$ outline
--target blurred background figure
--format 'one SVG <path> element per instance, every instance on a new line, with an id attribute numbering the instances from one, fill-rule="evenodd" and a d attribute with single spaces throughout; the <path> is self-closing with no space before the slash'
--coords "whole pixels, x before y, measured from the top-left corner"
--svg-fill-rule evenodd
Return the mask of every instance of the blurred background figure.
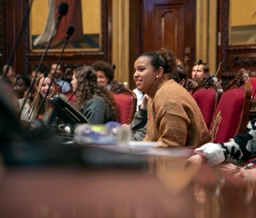
<path id="1" fill-rule="evenodd" d="M 16 80 L 16 73 L 13 67 L 14 66 L 9 66 L 9 68 L 5 76 L 5 77 L 8 81 L 9 82 L 10 82 L 13 86 Z M 4 77 L 4 74 L 6 70 L 7 66 L 6 64 L 3 68 L 3 72 L 2 77 Z"/>
<path id="2" fill-rule="evenodd" d="M 171 76 L 171 79 L 173 79 L 182 86 L 184 87 L 186 83 L 187 77 L 187 72 L 185 68 L 181 65 L 177 64 L 176 66 L 177 67 L 173 69 L 173 72 Z"/>
<path id="3" fill-rule="evenodd" d="M 53 75 L 55 71 L 55 75 L 54 78 L 55 82 L 60 88 L 60 92 L 62 93 L 66 93 L 70 91 L 71 90 L 71 86 L 70 83 L 62 79 L 64 75 L 62 66 L 60 63 L 57 67 L 57 64 L 52 64 L 51 67 L 50 73 L 53 77 Z M 56 90 L 57 92 L 59 91 L 57 90 Z"/>
<path id="4" fill-rule="evenodd" d="M 45 78 L 45 74 L 41 74 L 36 81 L 35 86 L 35 92 L 33 97 L 28 98 L 22 111 L 20 119 L 26 121 L 28 121 L 34 118 L 38 118 L 42 120 L 44 122 L 46 122 L 48 118 L 51 111 L 51 109 L 49 105 L 47 100 L 57 94 L 55 89 L 56 85 L 55 81 L 53 80 L 52 79 L 52 74 L 48 74 Z M 21 105 L 25 99 L 24 98 L 20 101 Z M 43 104 L 42 103 L 43 101 L 45 97 L 46 99 Z M 47 90 L 49 89 L 48 96 L 47 94 Z M 41 103 L 42 107 L 40 109 Z M 51 83 L 50 85 L 51 81 L 52 80 L 52 85 Z"/>
<path id="5" fill-rule="evenodd" d="M 16 97 L 19 99 L 23 98 L 25 93 L 28 89 L 30 85 L 31 79 L 27 76 L 23 74 L 19 74 L 21 75 L 17 75 L 13 90 Z"/>
<path id="6" fill-rule="evenodd" d="M 101 85 L 109 89 L 111 88 L 110 83 L 113 81 L 114 77 L 114 71 L 113 66 L 108 63 L 104 61 L 97 61 L 92 64 L 92 67 L 95 71 L 97 75 L 97 82 Z"/>
<path id="7" fill-rule="evenodd" d="M 193 67 L 192 72 L 191 76 L 192 74 L 192 79 L 198 79 L 200 83 L 202 81 L 205 76 L 209 74 L 209 67 L 207 63 L 201 63 L 199 66 L 198 63 L 194 63 L 196 64 Z"/>

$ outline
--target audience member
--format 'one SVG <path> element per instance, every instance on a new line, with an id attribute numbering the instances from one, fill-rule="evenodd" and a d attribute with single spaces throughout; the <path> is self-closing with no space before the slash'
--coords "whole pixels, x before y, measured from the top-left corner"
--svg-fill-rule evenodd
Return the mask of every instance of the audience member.
<path id="1" fill-rule="evenodd" d="M 193 65 L 192 74 L 192 79 L 198 79 L 200 84 L 200 80 L 201 82 L 205 76 L 209 74 L 209 67 L 207 63 L 201 63 L 199 66 L 198 63 L 195 63 L 194 67 Z"/>
<path id="2" fill-rule="evenodd" d="M 73 91 L 77 90 L 75 94 L 75 100 L 73 104 L 77 109 L 81 111 L 91 124 L 101 124 L 106 123 L 110 121 L 118 121 L 118 117 L 116 104 L 113 98 L 111 93 L 103 86 L 98 84 L 97 79 L 97 75 L 93 68 L 89 66 L 81 66 L 83 67 L 76 68 L 73 72 L 73 77 L 71 82 Z M 84 79 L 85 75 L 89 69 L 93 72 L 88 76 L 87 76 L 85 82 Z M 77 89 L 78 85 L 79 87 L 78 91 Z"/>
<path id="3" fill-rule="evenodd" d="M 256 136 L 256 119 L 252 119 L 254 120 L 250 120 L 243 134 L 238 134 L 227 142 L 219 143 L 207 143 L 200 147 L 194 150 L 196 154 L 198 154 L 196 158 L 201 158 L 206 159 L 208 163 L 212 165 L 216 165 L 225 162 L 238 163 L 242 162 L 246 162 L 250 159 L 256 157 L 256 152 L 255 154 L 256 148 L 255 142 Z"/>
<path id="4" fill-rule="evenodd" d="M 161 141 L 163 147 L 186 147 L 195 148 L 210 141 L 210 136 L 200 110 L 191 95 L 173 80 L 170 80 L 172 71 L 173 71 L 176 65 L 175 58 L 169 50 L 163 48 L 156 52 L 147 52 L 141 55 L 134 63 L 134 80 L 136 85 L 139 90 L 146 93 L 149 97 L 147 105 L 147 133 L 143 141 Z"/>
<path id="5" fill-rule="evenodd" d="M 71 89 L 71 88 L 70 84 L 66 81 L 62 79 L 63 75 L 63 69 L 61 64 L 60 63 L 57 67 L 57 64 L 52 64 L 51 67 L 50 74 L 53 75 L 55 71 L 55 74 L 54 79 L 56 84 L 61 88 L 60 91 L 62 93 L 66 93 L 70 91 Z M 58 93 L 58 90 L 57 91 Z"/>
<path id="6" fill-rule="evenodd" d="M 31 80 L 30 79 L 29 77 L 23 74 L 19 75 L 17 75 L 15 84 L 14 85 L 14 93 L 18 99 L 19 99 L 23 98 L 25 93 L 28 89 L 30 85 Z"/>
<path id="7" fill-rule="evenodd" d="M 144 93 L 140 91 L 136 88 L 132 90 L 134 91 L 133 92 L 136 94 L 137 100 L 136 112 L 137 111 L 139 111 L 139 107 L 141 104 L 143 100 Z"/>
<path id="8" fill-rule="evenodd" d="M 185 68 L 181 65 L 177 64 L 175 68 L 174 68 L 172 73 L 171 75 L 171 79 L 172 79 L 182 86 L 183 87 L 185 86 L 187 78 L 187 72 Z"/>
<path id="9" fill-rule="evenodd" d="M 104 61 L 98 61 L 94 63 L 93 62 L 92 67 L 95 71 L 97 75 L 97 82 L 103 86 L 108 88 L 109 90 L 110 88 L 110 83 L 113 81 L 114 77 L 114 71 L 113 66 L 108 63 Z"/>
<path id="10" fill-rule="evenodd" d="M 43 122 L 46 122 L 51 111 L 51 109 L 48 103 L 47 99 L 51 98 L 52 97 L 56 94 L 57 94 L 55 89 L 56 85 L 55 81 L 52 78 L 52 75 L 48 74 L 46 78 L 43 74 L 41 74 L 36 81 L 35 86 L 35 92 L 33 97 L 28 98 L 22 111 L 21 112 L 21 120 L 28 121 L 34 118 L 37 118 L 42 119 Z M 23 98 L 20 102 L 21 106 L 24 100 Z M 45 98 L 46 98 L 42 106 L 41 108 L 41 105 L 44 99 Z M 46 97 L 46 95 L 48 91 L 48 95 Z M 51 79 L 52 83 L 51 85 Z"/>
<path id="11" fill-rule="evenodd" d="M 134 118 L 132 122 L 129 126 L 132 132 L 132 140 L 138 141 L 142 141 L 146 134 L 147 113 L 147 108 L 146 110 L 147 104 L 147 102 L 149 98 L 147 95 L 144 95 L 142 102 L 139 108 L 139 111 L 135 113 Z M 172 79 L 182 86 L 184 86 L 186 81 L 187 73 L 184 67 L 177 65 L 174 69 L 172 74 L 171 75 L 170 79 Z"/>
<path id="12" fill-rule="evenodd" d="M 14 66 L 9 66 L 8 70 L 5 75 L 5 72 L 7 68 L 7 66 L 6 64 L 3 68 L 3 73 L 2 77 L 6 76 L 4 77 L 13 85 L 15 84 L 16 78 L 16 73 L 13 67 Z"/>
<path id="13" fill-rule="evenodd" d="M 48 64 L 42 63 L 40 67 L 39 66 L 39 70 L 38 67 L 39 63 L 35 64 L 34 64 L 32 68 L 31 77 L 31 79 L 37 79 L 35 78 L 36 74 L 36 71 L 38 71 L 37 73 L 37 77 L 41 75 L 42 74 L 46 73 L 47 72 L 49 73 L 50 72 L 50 68 Z"/>

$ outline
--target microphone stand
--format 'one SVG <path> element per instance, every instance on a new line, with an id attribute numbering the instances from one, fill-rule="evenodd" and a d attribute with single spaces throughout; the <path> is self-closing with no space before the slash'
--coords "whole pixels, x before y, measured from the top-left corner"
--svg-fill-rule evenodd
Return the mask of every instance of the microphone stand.
<path id="1" fill-rule="evenodd" d="M 19 118 L 24 108 L 26 101 L 27 100 L 29 95 L 32 91 L 34 85 L 39 71 L 44 59 L 49 48 L 53 38 L 54 38 L 55 34 L 55 32 L 57 29 L 59 25 L 60 21 L 62 17 L 61 15 L 59 16 L 58 17 L 58 18 L 51 36 L 47 43 L 46 47 L 42 56 L 38 65 L 37 69 L 35 70 L 35 74 L 32 80 L 26 95 L 21 107 L 19 114 Z"/>
<path id="2" fill-rule="evenodd" d="M 56 67 L 53 74 L 48 88 L 45 96 L 42 101 L 40 105 L 37 113 L 36 118 L 38 118 L 40 111 L 43 105 L 44 104 L 46 99 L 49 93 L 50 89 L 50 88 L 52 85 L 53 81 L 55 77 L 56 71 L 60 63 L 60 61 L 62 57 L 63 53 L 68 41 L 69 37 L 68 35 L 65 40 L 64 45 L 62 49 L 61 53 L 57 62 Z"/>

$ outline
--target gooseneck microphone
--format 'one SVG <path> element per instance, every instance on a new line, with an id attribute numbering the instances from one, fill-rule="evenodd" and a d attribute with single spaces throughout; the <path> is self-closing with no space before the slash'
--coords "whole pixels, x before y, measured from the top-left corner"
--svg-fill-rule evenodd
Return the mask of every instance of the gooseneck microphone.
<path id="1" fill-rule="evenodd" d="M 69 103 L 70 101 L 80 87 L 81 85 L 82 84 L 83 84 L 87 77 L 91 75 L 90 74 L 93 72 L 90 70 L 86 71 L 86 72 L 84 76 L 83 81 L 78 85 L 76 89 L 72 94 L 68 100 Z"/>
<path id="2" fill-rule="evenodd" d="M 38 118 L 38 117 L 40 113 L 40 111 L 49 93 L 50 89 L 50 88 L 52 85 L 52 83 L 55 77 L 56 71 L 60 63 L 60 61 L 62 57 L 64 50 L 67 44 L 68 40 L 73 33 L 75 28 L 73 27 L 75 26 L 72 25 L 68 26 L 68 27 L 66 31 L 66 36 L 63 48 L 62 49 L 61 53 L 57 62 L 56 67 L 53 74 L 48 88 L 46 94 L 41 103 L 38 110 L 36 118 Z"/>
<path id="3" fill-rule="evenodd" d="M 215 74 L 215 76 L 216 78 L 218 74 L 222 64 L 222 62 L 220 62 L 217 70 Z"/>
<path id="4" fill-rule="evenodd" d="M 71 69 L 69 68 L 67 68 L 65 72 L 65 77 L 64 78 L 59 92 L 58 94 L 59 96 L 62 91 L 62 89 L 64 85 L 68 75 L 71 73 Z"/>
<path id="5" fill-rule="evenodd" d="M 67 14 L 69 5 L 67 5 L 69 4 L 65 2 L 61 2 L 58 8 L 58 20 L 59 20 L 64 16 Z"/>
<path id="6" fill-rule="evenodd" d="M 58 8 L 58 19 L 55 25 L 54 30 L 50 38 L 47 43 L 46 47 L 35 72 L 34 78 L 32 80 L 30 84 L 30 86 L 28 90 L 22 105 L 20 110 L 19 115 L 20 116 L 22 112 L 25 105 L 27 99 L 30 93 L 31 93 L 40 69 L 46 54 L 50 46 L 52 40 L 59 25 L 59 23 L 62 17 L 67 14 L 68 10 L 68 4 L 65 2 L 61 2 Z"/>
<path id="7" fill-rule="evenodd" d="M 225 88 L 222 89 L 224 89 L 228 86 L 228 82 L 230 75 L 232 71 L 232 69 L 234 65 L 238 59 L 239 57 L 238 56 L 234 56 L 232 64 L 227 77 L 225 81 Z"/>

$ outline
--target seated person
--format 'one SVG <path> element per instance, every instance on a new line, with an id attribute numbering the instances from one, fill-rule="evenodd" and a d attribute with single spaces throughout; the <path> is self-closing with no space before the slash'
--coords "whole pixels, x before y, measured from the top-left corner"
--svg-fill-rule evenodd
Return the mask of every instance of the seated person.
<path id="1" fill-rule="evenodd" d="M 75 99 L 73 104 L 75 108 L 81 111 L 91 124 L 102 124 L 106 123 L 110 121 L 118 121 L 118 117 L 117 108 L 116 104 L 112 95 L 106 88 L 98 84 L 97 79 L 97 75 L 93 68 L 89 66 L 83 66 L 77 68 L 73 70 L 73 75 L 71 83 L 72 84 L 73 92 L 75 92 Z M 93 73 L 86 77 L 85 82 L 84 79 L 86 74 L 89 70 Z M 79 89 L 76 88 L 79 87 Z"/>
<path id="2" fill-rule="evenodd" d="M 51 67 L 50 74 L 52 74 L 53 75 L 55 71 L 55 73 L 54 78 L 55 82 L 60 88 L 60 92 L 62 93 L 66 93 L 70 91 L 71 89 L 71 88 L 70 84 L 66 81 L 62 79 L 63 76 L 63 72 L 62 65 L 59 64 L 57 67 L 57 64 L 52 64 Z"/>
<path id="3" fill-rule="evenodd" d="M 233 138 L 231 138 L 228 142 L 220 143 L 207 143 L 200 147 L 195 150 L 195 154 L 197 154 L 198 158 L 202 158 L 206 160 L 210 165 L 216 165 L 225 162 L 230 162 L 236 164 L 242 162 L 246 162 L 250 159 L 256 157 L 256 146 L 255 142 L 256 138 L 256 119 L 252 119 L 248 124 L 243 134 L 238 134 Z"/>
<path id="4" fill-rule="evenodd" d="M 133 92 L 136 94 L 137 100 L 136 111 L 139 111 L 139 107 L 141 104 L 143 100 L 144 93 L 140 91 L 136 88 L 132 90 L 134 91 Z"/>
<path id="5" fill-rule="evenodd" d="M 173 71 L 176 66 L 175 58 L 172 53 L 172 52 L 162 47 L 158 52 L 147 52 L 141 55 L 134 63 L 134 73 L 133 78 L 138 89 L 148 95 L 149 99 L 147 105 L 147 122 L 146 126 L 147 130 L 147 134 L 143 139 L 143 141 L 158 141 L 162 143 L 162 147 L 184 147 L 195 148 L 210 141 L 210 136 L 206 125 L 204 119 L 198 106 L 192 97 L 184 88 L 177 84 L 174 80 L 170 79 Z"/>
<path id="6" fill-rule="evenodd" d="M 97 82 L 101 85 L 110 89 L 110 83 L 113 81 L 114 77 L 114 71 L 113 66 L 108 63 L 104 61 L 97 61 L 92 64 L 92 67 L 95 71 L 97 75 Z"/>
<path id="7" fill-rule="evenodd" d="M 146 109 L 147 105 L 147 102 L 149 98 L 149 96 L 145 95 L 144 96 L 140 105 L 139 110 L 140 111 L 136 112 L 133 120 L 131 124 L 130 123 L 130 128 L 132 132 L 132 140 L 138 141 L 142 141 L 146 134 L 147 113 Z M 187 77 L 187 73 L 184 67 L 180 65 L 176 65 L 171 75 L 170 79 L 172 79 L 182 86 L 184 87 L 186 82 Z"/>
<path id="8" fill-rule="evenodd" d="M 16 80 L 16 73 L 13 67 L 14 66 L 9 66 L 8 71 L 6 73 L 6 75 L 5 72 L 7 69 L 7 65 L 6 64 L 3 68 L 3 72 L 2 77 L 4 77 L 4 73 L 5 75 L 5 79 L 6 77 L 8 83 L 9 81 L 13 86 Z"/>
<path id="9" fill-rule="evenodd" d="M 46 122 L 51 111 L 51 109 L 49 105 L 47 100 L 57 94 L 55 88 L 56 84 L 51 75 L 49 73 L 46 78 L 43 74 L 41 74 L 36 81 L 35 86 L 35 92 L 33 97 L 28 98 L 21 113 L 21 120 L 28 121 L 34 118 L 37 118 L 42 119 L 43 122 Z M 22 105 L 25 99 L 21 99 L 20 104 Z M 52 84 L 51 85 L 51 80 L 52 80 Z M 45 100 L 44 102 L 44 98 L 46 98 Z"/>
<path id="10" fill-rule="evenodd" d="M 192 79 L 196 80 L 196 82 L 197 80 L 199 84 L 201 80 L 202 81 L 205 76 L 209 74 L 209 67 L 207 63 L 201 63 L 200 65 L 197 63 L 195 63 L 195 65 L 193 67 L 191 75 L 192 75 Z"/>
<path id="11" fill-rule="evenodd" d="M 29 77 L 23 74 L 19 75 L 17 75 L 15 84 L 14 85 L 13 89 L 14 93 L 18 99 L 20 99 L 24 97 L 25 93 L 28 89 L 30 85 L 31 80 L 30 79 Z"/>

